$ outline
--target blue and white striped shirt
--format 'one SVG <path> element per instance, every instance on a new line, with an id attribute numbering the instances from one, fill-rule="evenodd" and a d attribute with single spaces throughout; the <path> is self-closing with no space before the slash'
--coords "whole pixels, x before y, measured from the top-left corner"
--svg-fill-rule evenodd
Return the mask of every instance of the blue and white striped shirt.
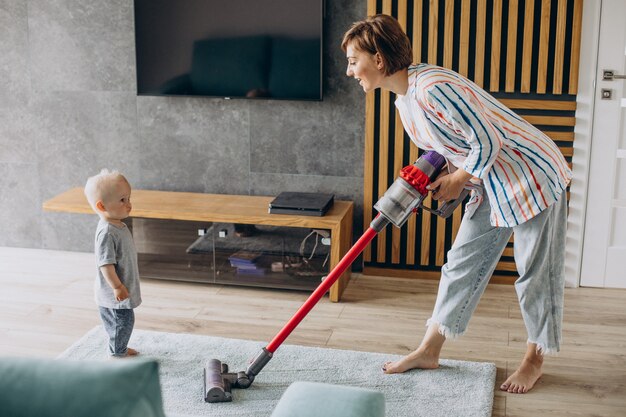
<path id="1" fill-rule="evenodd" d="M 441 154 L 453 165 L 464 170 L 482 181 L 491 205 L 491 224 L 500 227 L 512 227 L 525 222 L 556 202 L 572 177 L 571 170 L 556 144 L 546 135 L 506 107 L 477 85 L 454 71 L 427 64 L 420 64 L 409 67 L 409 87 L 405 96 L 399 95 L 395 103 L 399 111 L 404 127 L 411 139 L 420 149 L 433 150 Z"/>

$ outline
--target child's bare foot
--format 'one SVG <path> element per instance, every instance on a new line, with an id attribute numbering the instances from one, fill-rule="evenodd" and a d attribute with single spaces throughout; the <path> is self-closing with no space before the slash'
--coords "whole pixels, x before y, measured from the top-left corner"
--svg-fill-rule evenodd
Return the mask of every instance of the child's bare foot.
<path id="1" fill-rule="evenodd" d="M 396 362 L 386 362 L 382 368 L 384 373 L 388 374 L 401 373 L 405 372 L 409 370 L 418 368 L 421 369 L 433 369 L 438 368 L 439 357 L 435 355 L 427 353 L 418 349 Z"/>
<path id="2" fill-rule="evenodd" d="M 542 375 L 542 369 L 543 357 L 537 353 L 531 354 L 527 353 L 519 367 L 513 374 L 509 376 L 506 380 L 500 387 L 501 391 L 506 391 L 510 393 L 525 393 L 532 389 Z"/>
<path id="3" fill-rule="evenodd" d="M 130 348 L 127 348 L 127 351 L 125 355 L 112 355 L 108 357 L 111 359 L 121 359 L 139 355 L 139 352 L 134 349 Z"/>
<path id="4" fill-rule="evenodd" d="M 134 349 L 130 348 L 127 348 L 127 355 L 125 356 L 135 356 L 139 354 L 139 352 Z"/>

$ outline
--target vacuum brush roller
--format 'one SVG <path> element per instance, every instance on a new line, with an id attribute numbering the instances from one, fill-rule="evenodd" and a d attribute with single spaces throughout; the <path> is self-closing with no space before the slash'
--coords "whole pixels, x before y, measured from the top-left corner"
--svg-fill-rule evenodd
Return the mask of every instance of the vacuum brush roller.
<path id="1" fill-rule="evenodd" d="M 217 359 L 212 359 L 207 362 L 204 371 L 204 398 L 205 402 L 213 403 L 220 402 L 228 402 L 232 401 L 232 388 L 236 388 L 245 389 L 251 386 L 255 377 L 271 359 L 273 354 L 264 347 L 250 364 L 246 370 L 234 373 L 228 373 L 228 365 Z"/>
<path id="2" fill-rule="evenodd" d="M 216 359 L 210 359 L 207 363 L 204 369 L 204 383 L 205 401 L 210 403 L 221 402 L 228 402 L 232 401 L 231 384 L 229 380 L 222 376 L 228 373 L 228 365 Z"/>

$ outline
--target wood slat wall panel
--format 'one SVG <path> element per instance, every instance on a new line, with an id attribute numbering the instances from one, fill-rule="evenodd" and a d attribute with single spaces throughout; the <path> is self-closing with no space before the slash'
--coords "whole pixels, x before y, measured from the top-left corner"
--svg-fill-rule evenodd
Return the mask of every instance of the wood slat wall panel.
<path id="1" fill-rule="evenodd" d="M 430 4 L 429 5 L 429 19 L 428 52 L 428 58 L 427 62 L 433 64 L 437 64 L 438 41 L 438 31 L 439 9 L 439 0 L 429 0 Z"/>
<path id="2" fill-rule="evenodd" d="M 486 0 L 478 0 L 477 7 L 476 32 L 476 52 L 475 57 L 474 80 L 478 86 L 483 87 L 484 79 L 484 64 L 485 50 L 486 28 Z"/>
<path id="3" fill-rule="evenodd" d="M 508 107 L 515 110 L 524 109 L 551 110 L 576 111 L 576 102 L 574 101 L 539 100 L 525 99 L 509 99 L 501 98 L 498 100 Z"/>
<path id="4" fill-rule="evenodd" d="M 392 1 L 390 0 L 384 0 L 382 3 L 382 13 L 390 15 L 392 14 Z M 396 16 L 395 16 L 396 18 L 398 17 Z"/>
<path id="5" fill-rule="evenodd" d="M 390 162 L 389 153 L 389 130 L 388 130 L 390 114 L 389 115 L 390 92 L 383 89 L 380 93 L 380 124 L 381 128 L 379 134 L 379 151 L 377 156 L 379 161 L 378 178 L 378 189 L 376 195 L 378 200 L 388 188 L 388 171 L 386 168 Z M 377 234 L 377 260 L 380 262 L 385 262 L 386 256 L 386 232 Z"/>
<path id="6" fill-rule="evenodd" d="M 429 260 L 431 248 L 430 236 L 431 226 L 431 216 L 425 214 L 421 216 L 422 220 L 421 224 L 422 230 L 420 245 L 421 250 L 420 265 L 425 266 L 429 265 Z M 432 199 L 430 195 L 424 200 L 424 204 L 429 207 L 432 206 Z"/>
<path id="7" fill-rule="evenodd" d="M 391 95 L 390 91 L 382 90 L 380 94 L 381 135 L 379 141 L 379 155 L 378 198 L 382 196 L 387 189 L 389 180 L 386 167 L 388 166 L 389 162 L 393 160 L 393 155 L 389 156 L 389 122 L 394 115 L 391 115 L 389 110 L 390 106 Z M 378 234 L 377 253 L 377 259 L 382 262 L 386 262 L 387 242 L 387 232 Z M 390 15 L 392 10 L 392 1 L 386 0 L 383 3 L 382 12 Z"/>
<path id="8" fill-rule="evenodd" d="M 375 102 L 375 96 L 376 92 L 370 92 L 366 94 L 365 148 L 364 161 L 364 207 L 372 207 L 374 203 L 373 179 L 375 174 L 374 164 L 375 152 L 374 154 L 375 144 L 375 120 L 376 115 Z M 363 252 L 363 258 L 365 264 L 372 260 L 371 251 L 372 245 L 368 245 Z M 368 15 L 376 13 L 376 0 L 367 0 L 367 5 Z M 365 209 L 364 212 L 364 225 L 369 225 L 373 219 L 372 210 Z"/>
<path id="9" fill-rule="evenodd" d="M 443 66 L 448 68 L 452 67 L 453 56 L 454 50 L 453 46 L 454 26 L 454 1 L 445 1 L 445 15 L 444 38 L 444 57 Z"/>
<path id="10" fill-rule="evenodd" d="M 468 76 L 468 68 L 470 29 L 470 0 L 462 0 L 461 5 L 461 24 L 460 29 L 459 52 L 459 67 L 458 72 L 462 75 L 466 77 Z"/>
<path id="11" fill-rule="evenodd" d="M 537 88 L 537 93 L 542 94 L 546 93 L 548 58 L 550 20 L 550 6 L 551 8 L 550 0 L 542 0 L 541 7 L 541 16 L 539 46 L 538 73 Z"/>
<path id="12" fill-rule="evenodd" d="M 394 136 L 394 173 L 398 173 L 403 166 L 404 146 L 404 132 L 400 116 L 398 112 L 396 112 L 394 125 L 395 129 Z M 392 264 L 400 264 L 401 246 L 401 229 L 393 227 L 392 230 L 392 241 L 391 260 Z M 398 14 L 397 18 L 400 24 L 405 31 L 407 30 L 407 0 L 398 0 Z"/>
<path id="13" fill-rule="evenodd" d="M 394 173 L 399 173 L 403 166 L 404 144 L 404 134 L 400 117 L 398 113 L 396 112 L 394 143 Z M 400 263 L 401 243 L 400 244 L 401 236 L 401 229 L 394 227 L 392 229 L 392 263 L 396 264 Z"/>
<path id="14" fill-rule="evenodd" d="M 517 270 L 514 262 L 506 262 L 502 261 L 497 264 L 496 270 L 499 271 L 513 272 L 517 272 Z"/>
<path id="15" fill-rule="evenodd" d="M 375 156 L 374 149 L 375 134 L 374 130 L 375 122 L 375 92 L 369 92 L 366 96 L 366 113 L 365 136 L 364 176 L 364 207 L 372 207 L 374 203 L 373 188 L 373 180 L 375 172 L 374 165 L 374 160 Z M 369 225 L 373 219 L 372 210 L 364 210 L 364 224 Z M 363 258 L 365 262 L 371 261 L 371 245 L 368 245 L 363 252 Z"/>
<path id="16" fill-rule="evenodd" d="M 445 229 L 446 220 L 441 217 L 437 216 L 436 219 L 436 226 L 438 231 L 435 243 L 436 249 L 435 266 L 443 266 L 445 259 L 445 233 L 442 233 Z"/>
<path id="17" fill-rule="evenodd" d="M 574 0 L 574 7 L 572 27 L 571 61 L 569 76 L 569 94 L 573 95 L 577 94 L 580 56 L 579 52 L 580 50 L 582 19 L 582 0 Z"/>
<path id="18" fill-rule="evenodd" d="M 534 1 L 527 1 L 525 6 L 524 25 L 523 53 L 522 56 L 522 65 L 521 84 L 520 91 L 523 93 L 529 93 L 531 89 L 531 73 L 532 57 L 533 43 Z"/>
<path id="19" fill-rule="evenodd" d="M 416 258 L 416 234 L 417 220 L 416 216 L 411 216 L 407 223 L 407 246 L 406 265 L 414 265 L 417 263 Z M 409 155 L 409 161 L 415 161 L 418 156 L 418 149 L 414 146 L 410 146 Z"/>
<path id="20" fill-rule="evenodd" d="M 532 124 L 538 125 L 561 126 L 575 126 L 575 117 L 546 116 L 540 116 L 522 115 L 521 117 Z"/>
<path id="21" fill-rule="evenodd" d="M 566 141 L 573 142 L 574 138 L 574 133 L 573 131 L 569 132 L 562 132 L 544 131 L 545 134 L 549 137 L 555 141 Z"/>
<path id="22" fill-rule="evenodd" d="M 492 35 L 491 52 L 490 91 L 499 91 L 500 69 L 501 39 L 502 15 L 502 0 L 493 0 L 492 21 Z"/>
<path id="23" fill-rule="evenodd" d="M 368 15 L 379 13 L 395 14 L 403 28 L 411 34 L 414 62 L 426 62 L 451 68 L 488 89 L 496 98 L 523 118 L 536 126 L 557 143 L 570 165 L 573 149 L 581 24 L 582 18 L 582 0 L 368 0 Z M 373 250 L 368 247 L 363 254 L 367 271 L 373 271 L 419 271 L 423 274 L 436 276 L 458 231 L 463 212 L 460 206 L 448 220 L 422 213 L 411 217 L 403 229 L 386 230 L 374 239 Z M 380 90 L 366 95 L 366 141 L 365 162 L 364 221 L 369 225 L 375 213 L 372 206 L 394 180 L 388 173 L 398 173 L 404 162 L 416 160 L 420 151 L 411 144 L 402 127 L 399 115 L 392 105 L 395 95 Z M 494 275 L 512 283 L 516 274 L 513 257 L 513 237 Z M 437 203 L 427 197 L 423 204 L 430 206 Z"/>
<path id="24" fill-rule="evenodd" d="M 509 9 L 508 18 L 507 48 L 506 67 L 506 71 L 505 92 L 514 92 L 515 88 L 516 64 L 517 48 L 516 50 L 517 40 L 518 8 L 519 4 L 517 0 L 510 0 L 508 5 Z"/>
<path id="25" fill-rule="evenodd" d="M 463 207 L 458 207 L 454 212 L 452 216 L 452 227 L 451 240 L 453 243 L 455 239 L 459 229 L 461 223 L 463 212 Z"/>
<path id="26" fill-rule="evenodd" d="M 422 47 L 423 42 L 422 39 L 421 31 L 418 29 L 422 27 L 423 11 L 423 0 L 414 0 L 413 19 L 412 43 L 413 51 L 414 62 L 422 62 L 423 60 L 421 55 Z M 368 14 L 372 14 L 375 13 L 375 9 L 368 8 Z"/>
<path id="27" fill-rule="evenodd" d="M 398 0 L 398 12 L 397 19 L 400 24 L 405 32 L 407 32 L 407 1 L 409 0 Z"/>
<path id="28" fill-rule="evenodd" d="M 567 0 L 559 0 L 558 3 L 555 46 L 554 57 L 553 90 L 553 94 L 562 94 L 564 58 L 565 46 L 566 26 Z"/>

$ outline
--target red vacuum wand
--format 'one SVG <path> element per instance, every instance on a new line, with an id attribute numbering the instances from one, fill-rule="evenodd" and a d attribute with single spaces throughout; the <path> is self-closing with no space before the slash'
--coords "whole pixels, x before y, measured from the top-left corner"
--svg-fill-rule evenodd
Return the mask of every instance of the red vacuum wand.
<path id="1" fill-rule="evenodd" d="M 366 231 L 333 269 L 324 279 L 318 287 L 309 297 L 293 316 L 265 348 L 269 353 L 274 353 L 277 349 L 298 325 L 302 320 L 345 271 L 354 261 L 376 235 L 379 233 L 370 226 Z"/>
<path id="2" fill-rule="evenodd" d="M 216 359 L 210 360 L 205 368 L 205 402 L 221 402 L 232 401 L 231 388 L 249 388 L 255 377 L 269 361 L 278 348 L 324 295 L 378 233 L 391 223 L 398 227 L 402 226 L 411 214 L 421 207 L 447 218 L 468 194 L 467 190 L 455 201 L 442 204 L 437 210 L 431 210 L 421 205 L 428 192 L 427 187 L 439 174 L 445 165 L 445 158 L 433 151 L 425 153 L 413 164 L 403 168 L 398 178 L 374 206 L 379 212 L 365 232 L 291 318 L 265 348 L 257 355 L 244 372 L 228 373 L 228 366 Z"/>

